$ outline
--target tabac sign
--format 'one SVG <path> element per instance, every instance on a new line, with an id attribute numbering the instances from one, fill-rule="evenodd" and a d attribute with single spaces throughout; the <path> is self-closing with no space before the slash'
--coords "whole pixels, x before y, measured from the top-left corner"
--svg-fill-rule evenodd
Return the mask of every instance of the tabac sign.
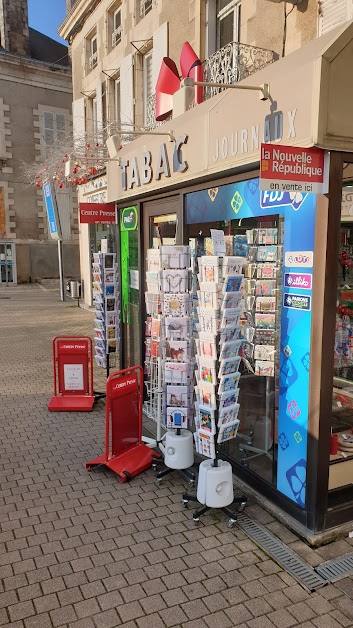
<path id="1" fill-rule="evenodd" d="M 182 173 L 188 169 L 188 164 L 183 158 L 182 149 L 188 140 L 188 136 L 184 134 L 178 137 L 173 145 L 173 154 L 169 155 L 166 143 L 162 143 L 155 152 L 148 150 L 144 150 L 138 155 L 134 155 L 128 159 L 120 161 L 121 185 L 121 189 L 125 191 L 129 189 L 135 189 L 150 183 L 154 180 L 159 181 L 162 177 L 171 178 L 171 171 Z"/>
<path id="2" fill-rule="evenodd" d="M 318 148 L 303 148 L 279 145 L 267 144 L 261 144 L 260 171 L 260 190 L 273 190 L 286 192 L 324 194 L 328 193 L 328 152 Z"/>

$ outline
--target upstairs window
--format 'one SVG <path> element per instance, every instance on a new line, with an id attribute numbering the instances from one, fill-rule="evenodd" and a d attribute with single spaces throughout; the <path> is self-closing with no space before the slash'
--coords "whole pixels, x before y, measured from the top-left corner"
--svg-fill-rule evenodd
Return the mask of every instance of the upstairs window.
<path id="1" fill-rule="evenodd" d="M 153 7 L 154 3 L 154 1 L 152 0 L 139 0 L 140 2 L 140 17 L 144 17 L 146 14 L 150 12 Z"/>
<path id="2" fill-rule="evenodd" d="M 318 22 L 318 32 L 319 36 L 323 35 L 338 26 L 349 20 L 353 17 L 353 4 L 352 0 L 321 0 L 319 6 L 320 10 Z"/>
<path id="3" fill-rule="evenodd" d="M 219 49 L 225 46 L 231 42 L 239 42 L 240 36 L 240 3 L 236 0 L 217 0 L 216 5 L 216 40 L 217 48 Z"/>
<path id="4" fill-rule="evenodd" d="M 121 15 L 121 8 L 119 8 L 114 12 L 113 17 L 113 29 L 111 37 L 111 47 L 113 48 L 117 46 L 121 41 L 122 32 Z"/>
<path id="5" fill-rule="evenodd" d="M 45 152 L 46 153 L 58 146 L 58 144 L 65 142 L 67 127 L 66 113 L 61 112 L 57 112 L 54 110 L 49 111 L 43 110 L 41 119 L 43 147 Z"/>
<path id="6" fill-rule="evenodd" d="M 97 67 L 98 61 L 98 45 L 97 36 L 96 34 L 91 37 L 91 38 L 87 40 L 87 48 L 88 58 L 87 69 L 89 73 L 92 70 Z"/>

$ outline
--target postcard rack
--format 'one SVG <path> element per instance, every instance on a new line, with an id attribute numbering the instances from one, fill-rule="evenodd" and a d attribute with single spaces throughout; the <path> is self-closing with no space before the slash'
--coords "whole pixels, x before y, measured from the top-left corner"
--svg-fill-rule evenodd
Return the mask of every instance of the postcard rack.
<path id="1" fill-rule="evenodd" d="M 195 443 L 198 453 L 208 458 L 200 464 L 197 495 L 183 494 L 183 502 L 186 507 L 190 501 L 198 501 L 202 506 L 192 514 L 195 523 L 199 522 L 200 516 L 212 508 L 221 509 L 228 517 L 228 525 L 232 526 L 236 520 L 234 505 L 241 511 L 246 506 L 246 496 L 234 497 L 232 469 L 229 463 L 220 459 L 218 450 L 221 443 L 236 437 L 239 424 L 239 368 L 245 343 L 240 337 L 241 328 L 240 324 L 243 278 L 244 258 L 232 256 L 200 256 L 198 280 L 200 289 L 197 294 L 199 305 L 197 309 L 199 336 L 196 341 L 197 355 L 195 417 Z"/>
<path id="2" fill-rule="evenodd" d="M 145 405 L 148 415 L 157 422 L 157 436 L 156 443 L 164 455 L 165 469 L 157 472 L 157 482 L 174 470 L 180 470 L 194 483 L 195 475 L 187 469 L 193 464 L 193 438 L 189 429 L 192 417 L 193 391 L 192 387 L 194 367 L 190 321 L 190 295 L 189 291 L 190 275 L 190 257 L 189 246 L 161 246 L 159 250 L 153 249 L 147 251 L 147 271 L 146 275 L 147 291 L 145 295 L 147 315 L 145 334 L 146 339 L 145 366 L 147 398 Z M 165 436 L 160 437 L 162 427 L 166 430 Z"/>
<path id="3" fill-rule="evenodd" d="M 116 266 L 116 254 L 110 253 L 94 253 L 92 266 L 93 288 L 93 297 L 95 312 L 94 330 L 95 334 L 94 341 L 95 360 L 98 367 L 106 368 L 108 378 L 111 365 L 110 359 L 112 354 L 116 356 L 118 350 L 120 335 L 120 318 L 119 301 L 120 297 L 119 288 L 119 276 Z"/>

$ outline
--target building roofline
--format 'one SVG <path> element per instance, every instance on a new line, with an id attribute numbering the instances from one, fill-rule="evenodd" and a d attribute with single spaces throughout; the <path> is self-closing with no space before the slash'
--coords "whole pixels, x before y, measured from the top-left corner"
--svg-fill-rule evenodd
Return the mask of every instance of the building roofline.
<path id="1" fill-rule="evenodd" d="M 58 29 L 58 34 L 64 39 L 68 41 L 78 32 L 81 30 L 84 23 L 89 16 L 101 2 L 101 0 L 77 0 L 76 2 Z"/>
<path id="2" fill-rule="evenodd" d="M 54 62 L 54 63 L 38 60 L 27 56 L 23 56 L 6 50 L 0 47 L 0 60 L 5 57 L 9 61 L 16 62 L 21 65 L 25 64 L 28 65 L 32 65 L 46 70 L 55 72 L 59 72 L 66 75 L 71 75 L 72 71 L 70 66 L 64 65 Z"/>

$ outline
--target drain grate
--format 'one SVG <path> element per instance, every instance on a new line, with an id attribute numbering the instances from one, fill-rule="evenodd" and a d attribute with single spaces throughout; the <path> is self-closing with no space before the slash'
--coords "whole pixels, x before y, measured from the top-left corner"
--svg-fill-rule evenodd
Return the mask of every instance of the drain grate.
<path id="1" fill-rule="evenodd" d="M 328 581 L 333 582 L 337 581 L 352 574 L 353 574 L 353 553 L 350 553 L 337 558 L 327 561 L 316 567 L 316 570 L 319 575 Z"/>
<path id="2" fill-rule="evenodd" d="M 276 537 L 255 521 L 250 519 L 245 515 L 239 514 L 237 518 L 237 524 L 242 530 L 247 535 L 280 565 L 298 581 L 302 586 L 311 591 L 321 588 L 327 584 L 327 580 L 322 577 L 310 566 Z"/>

